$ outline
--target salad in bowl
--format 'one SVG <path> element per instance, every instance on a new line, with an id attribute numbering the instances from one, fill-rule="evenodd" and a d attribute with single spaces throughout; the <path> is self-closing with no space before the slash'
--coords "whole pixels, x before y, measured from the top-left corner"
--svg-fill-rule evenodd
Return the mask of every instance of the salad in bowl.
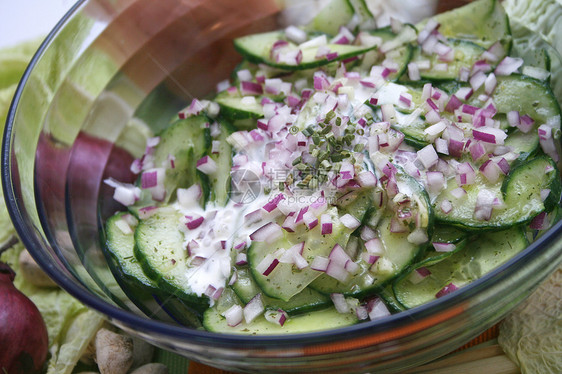
<path id="1" fill-rule="evenodd" d="M 114 199 L 126 207 L 105 222 L 106 249 L 113 259 L 114 270 L 131 285 L 131 300 L 153 294 L 170 301 L 168 307 L 181 323 L 214 332 L 258 335 L 300 333 L 336 328 L 385 317 L 442 298 L 490 272 L 520 252 L 558 220 L 561 189 L 559 166 L 560 107 L 550 85 L 550 61 L 548 53 L 530 58 L 516 54 L 508 17 L 499 1 L 480 0 L 413 25 L 392 19 L 389 27 L 376 28 L 371 12 L 362 0 L 333 0 L 306 25 L 236 38 L 233 44 L 243 59 L 228 79 L 218 84 L 214 95 L 193 99 L 162 131 L 148 139 L 144 155 L 133 162 L 130 169 L 138 177 L 134 184 L 107 178 L 105 183 L 114 188 Z"/>

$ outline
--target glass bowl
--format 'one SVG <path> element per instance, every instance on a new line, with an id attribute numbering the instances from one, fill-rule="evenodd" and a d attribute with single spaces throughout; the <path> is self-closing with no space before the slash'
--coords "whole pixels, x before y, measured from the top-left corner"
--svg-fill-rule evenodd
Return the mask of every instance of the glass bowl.
<path id="1" fill-rule="evenodd" d="M 104 220 L 118 208 L 112 197 L 112 189 L 101 182 L 107 177 L 132 181 L 129 165 L 143 150 L 148 130 L 157 131 L 193 97 L 201 97 L 213 90 L 217 82 L 225 79 L 238 61 L 231 42 L 235 36 L 277 28 L 279 9 L 275 1 L 189 0 L 93 0 L 79 2 L 60 22 L 42 45 L 25 74 L 9 113 L 2 149 L 2 180 L 9 211 L 21 239 L 42 268 L 64 289 L 90 307 L 106 315 L 114 324 L 157 345 L 206 364 L 235 371 L 281 373 L 296 372 L 345 373 L 374 371 L 395 372 L 430 361 L 455 349 L 499 321 L 559 265 L 562 259 L 562 221 L 557 224 L 524 251 L 488 275 L 456 292 L 417 308 L 382 319 L 335 330 L 287 336 L 241 336 L 211 333 L 184 326 L 190 322 L 180 313 L 168 313 L 173 306 L 155 297 L 132 297 L 128 285 L 113 275 L 111 263 L 102 250 Z"/>

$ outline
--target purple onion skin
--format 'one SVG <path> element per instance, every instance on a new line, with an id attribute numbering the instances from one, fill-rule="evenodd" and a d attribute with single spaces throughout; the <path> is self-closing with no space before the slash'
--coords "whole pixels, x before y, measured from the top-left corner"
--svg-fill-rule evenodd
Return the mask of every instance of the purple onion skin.
<path id="1" fill-rule="evenodd" d="M 27 374 L 40 373 L 47 357 L 48 349 L 48 338 L 46 326 L 39 311 L 33 302 L 13 286 L 15 274 L 8 265 L 0 262 L 0 374 Z"/>

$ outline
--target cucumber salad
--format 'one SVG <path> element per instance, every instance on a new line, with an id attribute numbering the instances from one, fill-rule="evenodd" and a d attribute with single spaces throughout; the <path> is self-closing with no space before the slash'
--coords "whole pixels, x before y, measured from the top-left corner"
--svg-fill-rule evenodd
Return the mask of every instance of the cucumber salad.
<path id="1" fill-rule="evenodd" d="M 216 95 L 193 100 L 164 131 L 148 140 L 145 154 L 130 166 L 138 176 L 137 183 L 129 184 L 110 179 L 105 182 L 115 188 L 114 198 L 128 208 L 106 221 L 106 246 L 122 276 L 161 300 L 175 300 L 174 318 L 196 327 L 223 333 L 262 334 L 296 333 L 341 327 L 383 317 L 441 298 L 474 281 L 514 256 L 558 219 L 561 190 L 559 161 L 560 107 L 550 88 L 548 55 L 529 64 L 523 58 L 511 54 L 512 39 L 507 15 L 498 0 L 480 0 L 412 26 L 393 19 L 389 27 L 377 28 L 363 0 L 333 0 L 308 25 L 241 37 L 233 42 L 243 59 L 229 79 L 218 84 Z"/>

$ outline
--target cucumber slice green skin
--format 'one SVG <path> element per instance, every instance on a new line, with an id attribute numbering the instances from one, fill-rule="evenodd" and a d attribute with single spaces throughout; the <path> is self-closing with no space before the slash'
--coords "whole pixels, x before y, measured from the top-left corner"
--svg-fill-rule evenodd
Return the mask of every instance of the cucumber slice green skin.
<path id="1" fill-rule="evenodd" d="M 480 235 L 463 250 L 432 266 L 426 268 L 432 273 L 417 284 L 413 284 L 409 279 L 410 272 L 405 274 L 392 285 L 397 300 L 403 307 L 408 309 L 418 306 L 436 299 L 436 295 L 442 288 L 451 283 L 458 287 L 465 285 L 479 278 L 508 260 L 527 247 L 528 242 L 521 228 L 515 227 L 508 230 L 484 233 Z"/>
<path id="2" fill-rule="evenodd" d="M 159 288 L 185 301 L 197 311 L 203 311 L 210 305 L 207 298 L 196 295 L 189 287 L 185 279 L 185 275 L 189 267 L 183 243 L 183 235 L 178 227 L 180 215 L 174 210 L 166 210 L 162 207 L 157 213 L 140 222 L 135 231 L 135 241 L 134 254 L 145 274 L 157 284 Z"/>
<path id="3" fill-rule="evenodd" d="M 382 220 L 380 226 L 379 235 L 384 245 L 386 254 L 383 257 L 393 265 L 390 269 L 382 266 L 376 266 L 383 263 L 380 258 L 372 267 L 361 259 L 358 263 L 360 267 L 359 273 L 345 283 L 339 281 L 325 274 L 323 274 L 311 283 L 310 287 L 321 293 L 328 295 L 332 293 L 341 293 L 347 296 L 359 298 L 363 298 L 378 293 L 395 278 L 399 276 L 401 272 L 414 262 L 414 260 L 425 247 L 425 245 L 413 245 L 407 241 L 408 234 L 396 233 L 390 233 L 390 227 L 391 217 L 387 217 Z"/>
<path id="4" fill-rule="evenodd" d="M 110 217 L 106 222 L 106 242 L 105 248 L 117 262 L 119 268 L 124 277 L 137 284 L 138 288 L 142 288 L 150 291 L 157 291 L 157 285 L 153 280 L 146 276 L 141 266 L 134 255 L 134 231 L 130 234 L 126 234 L 119 228 L 117 224 L 127 213 L 122 212 Z"/>
<path id="5" fill-rule="evenodd" d="M 456 244 L 468 238 L 469 233 L 459 229 L 457 227 L 439 224 L 435 224 L 431 242 L 449 243 Z"/>
<path id="6" fill-rule="evenodd" d="M 200 314 L 174 296 L 162 291 L 158 286 L 157 282 L 146 276 L 141 265 L 137 260 L 134 254 L 134 248 L 135 244 L 134 233 L 126 234 L 117 226 L 117 221 L 122 220 L 127 213 L 121 212 L 109 218 L 106 223 L 106 234 L 107 238 L 105 247 L 116 263 L 115 267 L 120 277 L 126 284 L 124 289 L 133 302 L 140 300 L 137 305 L 149 315 L 164 320 L 169 320 L 169 318 L 164 312 L 172 316 L 173 319 L 186 326 L 201 327 Z M 160 301 L 155 305 L 155 299 Z M 148 308 L 152 304 L 152 309 Z"/>
<path id="7" fill-rule="evenodd" d="M 437 263 L 454 254 L 462 250 L 470 240 L 470 234 L 453 226 L 436 224 L 434 227 L 434 231 L 431 239 L 431 243 L 437 242 L 438 243 L 446 243 L 455 244 L 455 249 L 449 252 L 437 252 L 432 246 L 428 246 L 425 252 L 421 258 L 417 260 L 413 268 L 418 268 L 422 266 L 429 266 Z"/>
<path id="8" fill-rule="evenodd" d="M 527 76 L 516 74 L 497 78 L 497 85 L 493 94 L 494 102 L 499 113 L 507 113 L 510 111 L 518 111 L 522 115 L 526 114 L 535 120 L 536 127 L 541 125 L 547 123 L 548 119 L 558 116 L 559 120 L 561 115 L 560 107 L 548 83 Z M 533 97 L 533 101 L 528 99 Z"/>
<path id="9" fill-rule="evenodd" d="M 311 283 L 310 287 L 324 294 L 339 293 L 349 296 L 361 298 L 376 294 L 397 277 L 422 255 L 427 243 L 419 245 L 410 243 L 407 239 L 409 233 L 392 233 L 390 229 L 392 216 L 388 215 L 381 219 L 377 229 L 378 235 L 382 242 L 386 253 L 372 266 L 366 263 L 363 259 L 359 259 L 358 263 L 360 267 L 360 272 L 346 283 L 341 282 L 327 275 L 323 274 Z M 420 214 L 419 221 L 423 223 L 421 227 L 427 228 L 429 238 L 432 234 L 433 222 L 433 211 L 427 192 L 415 179 L 398 168 L 396 179 L 399 185 L 407 185 L 412 192 L 410 198 L 416 201 Z"/>
<path id="10" fill-rule="evenodd" d="M 261 335 L 275 335 L 305 333 L 340 328 L 353 325 L 359 322 L 357 318 L 352 314 L 343 314 L 338 312 L 334 307 L 330 308 L 309 312 L 290 318 L 281 326 L 267 321 L 263 315 L 259 316 L 250 324 L 243 322 L 234 327 L 228 326 L 225 318 L 217 312 L 216 308 L 209 308 L 204 314 L 203 325 L 207 331 L 230 334 Z"/>
<path id="11" fill-rule="evenodd" d="M 324 308 L 333 304 L 330 298 L 315 291 L 307 287 L 288 301 L 272 298 L 265 295 L 252 277 L 250 271 L 247 267 L 237 268 L 237 281 L 232 285 L 232 289 L 245 305 L 257 294 L 262 293 L 262 300 L 266 309 L 276 310 L 281 309 L 286 312 L 291 316 L 300 314 Z"/>
<path id="12" fill-rule="evenodd" d="M 511 31 L 509 23 L 509 19 L 499 0 L 476 0 L 462 7 L 436 15 L 434 18 L 440 25 L 439 32 L 445 36 L 451 38 L 456 38 L 470 40 L 486 48 L 487 48 L 500 39 L 505 50 L 509 53 L 512 43 Z M 422 30 L 428 20 L 424 20 L 416 26 L 418 30 Z"/>
<path id="13" fill-rule="evenodd" d="M 267 255 L 272 254 L 279 249 L 288 249 L 294 245 L 305 242 L 302 255 L 309 263 L 317 256 L 327 257 L 336 243 L 345 248 L 352 231 L 344 226 L 339 219 L 338 209 L 332 208 L 324 213 L 332 216 L 332 235 L 321 235 L 321 225 L 318 225 L 311 230 L 301 228 L 294 233 L 285 233 L 282 238 L 273 243 L 261 242 L 253 242 L 248 251 L 248 261 L 252 275 L 258 285 L 267 296 L 287 301 L 300 292 L 322 273 L 308 267 L 299 270 L 291 264 L 279 263 L 267 277 L 257 270 L 258 265 L 265 259 Z"/>
<path id="14" fill-rule="evenodd" d="M 548 83 L 521 74 L 513 74 L 509 76 L 497 76 L 497 85 L 492 95 L 493 100 L 498 112 L 494 118 L 506 123 L 505 115 L 511 111 L 517 111 L 522 115 L 529 115 L 535 122 L 535 128 L 526 135 L 517 130 L 510 131 L 504 144 L 513 147 L 514 151 L 521 153 L 518 163 L 527 159 L 539 150 L 539 141 L 536 128 L 553 118 L 561 119 L 561 112 L 560 107 Z M 428 144 L 424 131 L 428 124 L 420 117 L 407 126 L 393 125 L 394 128 L 404 133 L 406 142 L 416 148 L 422 148 Z M 421 89 L 422 83 L 408 82 L 409 93 L 412 94 L 413 100 L 416 106 L 420 105 Z M 457 81 L 451 81 L 444 86 L 445 82 L 441 82 L 440 88 L 446 88 L 450 85 L 449 89 L 454 93 L 460 85 Z M 483 91 L 482 87 L 469 99 L 468 104 L 481 106 L 481 103 L 477 102 L 477 98 Z M 532 96 L 535 100 L 527 100 Z"/>
<path id="15" fill-rule="evenodd" d="M 221 92 L 214 98 L 215 102 L 219 104 L 221 109 L 221 115 L 232 121 L 238 120 L 263 118 L 264 114 L 262 105 L 260 103 L 263 96 L 256 96 L 256 104 L 247 104 L 242 102 L 242 97 L 237 95 L 233 96 L 230 95 L 226 92 Z"/>
<path id="16" fill-rule="evenodd" d="M 560 199 L 561 189 L 561 184 L 559 172 L 554 163 L 548 156 L 539 156 L 521 164 L 510 171 L 503 181 L 498 181 L 495 185 L 491 185 L 485 181 L 483 177 L 477 174 L 475 184 L 464 186 L 467 194 L 461 201 L 457 201 L 448 193 L 458 186 L 454 180 L 450 180 L 445 190 L 437 198 L 434 203 L 434 207 L 438 207 L 445 198 L 453 202 L 453 210 L 448 214 L 444 214 L 440 209 L 436 208 L 435 213 L 437 221 L 452 225 L 469 230 L 482 229 L 492 230 L 503 229 L 528 222 L 541 212 L 552 210 Z M 489 221 L 481 221 L 474 218 L 473 214 L 476 203 L 476 197 L 481 188 L 486 188 L 497 194 L 503 193 L 506 209 L 494 211 Z M 539 192 L 545 189 L 550 189 L 550 194 L 543 203 Z M 545 175 L 545 167 L 554 167 L 554 170 Z"/>
<path id="17" fill-rule="evenodd" d="M 333 52 L 337 52 L 338 56 L 334 60 L 329 60 L 325 58 L 320 59 L 316 59 L 317 48 L 310 48 L 302 50 L 303 56 L 301 63 L 297 65 L 291 65 L 274 61 L 270 55 L 271 48 L 276 41 L 286 39 L 283 31 L 276 31 L 272 32 L 251 35 L 239 38 L 234 40 L 234 46 L 237 51 L 249 61 L 257 64 L 261 63 L 281 69 L 291 71 L 315 68 L 330 64 L 334 61 L 344 60 L 364 53 L 377 47 L 366 47 L 349 45 L 329 44 L 325 45 Z M 289 43 L 292 47 L 297 48 L 296 44 Z"/>
<path id="18" fill-rule="evenodd" d="M 430 266 L 435 264 L 453 255 L 458 252 L 463 250 L 470 240 L 469 238 L 465 238 L 460 241 L 454 244 L 456 245 L 455 249 L 449 252 L 438 252 L 432 249 L 428 250 L 423 257 L 423 258 L 418 261 L 412 267 L 417 268 L 424 266 Z"/>
<path id="19" fill-rule="evenodd" d="M 307 312 L 287 319 L 283 326 L 267 321 L 263 314 L 259 316 L 249 324 L 244 321 L 233 327 L 228 325 L 225 318 L 222 314 L 233 305 L 237 305 L 244 306 L 233 291 L 227 288 L 223 293 L 215 305 L 205 311 L 203 319 L 203 325 L 207 331 L 231 334 L 260 335 L 272 335 L 291 334 L 332 329 L 353 325 L 359 322 L 355 314 L 351 313 L 344 314 L 340 313 L 333 307 L 326 308 L 321 310 Z"/>

